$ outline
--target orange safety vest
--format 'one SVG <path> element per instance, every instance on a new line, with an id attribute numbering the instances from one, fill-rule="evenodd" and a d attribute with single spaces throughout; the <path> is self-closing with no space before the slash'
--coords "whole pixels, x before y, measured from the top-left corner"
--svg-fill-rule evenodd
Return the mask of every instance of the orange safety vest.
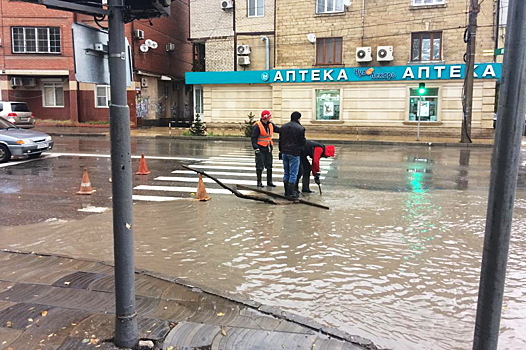
<path id="1" fill-rule="evenodd" d="M 259 129 L 259 136 L 257 142 L 257 144 L 264 147 L 268 147 L 269 144 L 273 146 L 272 135 L 273 137 L 273 124 L 271 123 L 268 124 L 269 128 L 269 132 L 268 134 L 261 120 L 255 123 L 258 125 Z"/>

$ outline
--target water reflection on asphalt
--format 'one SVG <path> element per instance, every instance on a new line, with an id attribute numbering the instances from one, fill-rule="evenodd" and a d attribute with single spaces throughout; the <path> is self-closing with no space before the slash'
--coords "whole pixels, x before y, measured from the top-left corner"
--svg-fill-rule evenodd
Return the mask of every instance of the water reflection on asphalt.
<path id="1" fill-rule="evenodd" d="M 472 343 L 486 212 L 489 177 L 489 151 L 475 151 L 468 162 L 458 149 L 431 156 L 427 149 L 409 155 L 405 152 L 394 152 L 388 156 L 351 150 L 340 152 L 323 189 L 323 196 L 312 194 L 308 197 L 332 208 L 325 210 L 300 204 L 275 206 L 229 196 L 215 196 L 208 202 L 185 200 L 168 203 L 134 205 L 137 267 L 227 292 L 240 294 L 263 303 L 280 307 L 396 349 L 451 349 L 470 348 Z M 112 213 L 103 213 L 80 221 L 45 223 L 27 227 L 0 228 L 1 247 L 112 261 Z M 505 349 L 526 348 L 525 318 L 526 264 L 526 243 L 522 236 L 526 230 L 526 192 L 522 186 L 517 193 L 499 347 Z M 379 159 L 375 169 L 371 169 L 371 159 Z M 402 177 L 404 181 L 392 182 Z"/>

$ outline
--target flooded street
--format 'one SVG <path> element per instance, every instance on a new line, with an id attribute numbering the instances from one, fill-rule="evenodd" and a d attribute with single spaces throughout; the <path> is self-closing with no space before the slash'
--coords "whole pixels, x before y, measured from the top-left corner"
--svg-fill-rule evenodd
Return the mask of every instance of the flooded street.
<path id="1" fill-rule="evenodd" d="M 212 201 L 200 202 L 188 199 L 162 203 L 137 203 L 134 208 L 137 268 L 158 273 L 226 293 L 239 294 L 267 305 L 275 306 L 372 340 L 377 344 L 395 349 L 469 349 L 472 344 L 486 215 L 491 153 L 491 148 L 464 148 L 341 145 L 336 148 L 336 156 L 322 182 L 323 196 L 316 192 L 303 198 L 328 206 L 330 210 L 299 204 L 274 205 L 238 198 L 233 195 L 211 195 Z M 45 223 L 0 228 L 1 248 L 79 257 L 112 262 L 112 212 L 106 212 L 75 221 L 49 220 Z M 500 349 L 526 349 L 526 246 L 526 169 L 522 159 L 515 206 L 499 344 Z M 246 144 L 238 143 L 239 151 L 247 151 Z"/>

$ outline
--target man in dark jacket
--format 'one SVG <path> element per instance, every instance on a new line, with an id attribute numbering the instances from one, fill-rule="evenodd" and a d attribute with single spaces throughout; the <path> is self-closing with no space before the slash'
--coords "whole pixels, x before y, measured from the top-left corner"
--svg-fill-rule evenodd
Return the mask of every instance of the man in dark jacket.
<path id="1" fill-rule="evenodd" d="M 296 111 L 291 114 L 291 121 L 285 124 L 280 128 L 279 143 L 279 151 L 280 151 L 283 163 L 284 173 L 283 179 L 285 190 L 285 196 L 298 199 L 299 195 L 295 189 L 295 185 L 299 169 L 301 149 L 304 145 L 306 141 L 305 136 L 305 128 L 300 123 L 301 113 Z"/>
<path id="2" fill-rule="evenodd" d="M 267 186 L 272 187 L 276 187 L 272 181 L 272 166 L 273 158 L 272 160 L 273 141 L 272 139 L 274 131 L 278 133 L 280 128 L 270 121 L 271 117 L 272 117 L 270 111 L 264 110 L 261 114 L 261 120 L 255 123 L 252 129 L 251 140 L 255 155 L 257 182 L 257 187 L 263 187 L 262 178 L 263 169 L 267 168 Z"/>
<path id="3" fill-rule="evenodd" d="M 300 159 L 300 168 L 296 184 L 296 191 L 298 191 L 298 185 L 301 178 L 302 180 L 302 193 L 313 193 L 310 189 L 310 175 L 312 171 L 316 184 L 320 185 L 320 158 L 334 157 L 335 153 L 335 149 L 333 145 L 325 145 L 316 141 L 307 140 L 305 144 L 302 148 Z M 308 157 L 312 159 L 312 165 L 309 161 Z"/>

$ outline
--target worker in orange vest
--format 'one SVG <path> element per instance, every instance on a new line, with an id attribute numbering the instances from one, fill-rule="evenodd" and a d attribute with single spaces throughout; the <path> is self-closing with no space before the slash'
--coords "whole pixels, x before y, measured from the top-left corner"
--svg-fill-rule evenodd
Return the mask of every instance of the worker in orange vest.
<path id="1" fill-rule="evenodd" d="M 267 186 L 272 187 L 277 187 L 272 181 L 272 167 L 273 157 L 272 159 L 273 141 L 272 139 L 274 131 L 278 133 L 280 128 L 270 121 L 272 114 L 267 110 L 262 111 L 260 120 L 255 123 L 252 129 L 251 140 L 255 155 L 257 182 L 257 187 L 263 187 L 262 178 L 263 169 L 267 168 Z"/>

